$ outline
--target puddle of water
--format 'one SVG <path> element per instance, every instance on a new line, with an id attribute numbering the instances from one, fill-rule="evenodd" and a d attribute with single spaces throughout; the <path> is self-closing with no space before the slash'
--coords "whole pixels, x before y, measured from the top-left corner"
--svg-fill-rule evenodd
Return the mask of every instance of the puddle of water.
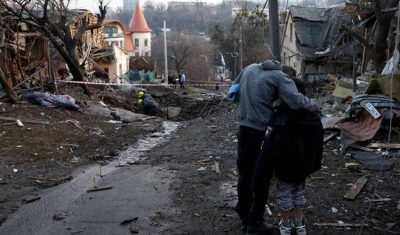
<path id="1" fill-rule="evenodd" d="M 135 164 L 140 160 L 140 156 L 144 155 L 148 151 L 158 145 L 163 143 L 168 140 L 172 133 L 176 131 L 179 125 L 178 123 L 174 122 L 168 122 L 166 121 L 162 123 L 163 128 L 164 128 L 162 132 L 157 132 L 153 133 L 147 137 L 139 140 L 135 144 L 131 146 L 123 152 L 110 164 L 118 167 Z"/>

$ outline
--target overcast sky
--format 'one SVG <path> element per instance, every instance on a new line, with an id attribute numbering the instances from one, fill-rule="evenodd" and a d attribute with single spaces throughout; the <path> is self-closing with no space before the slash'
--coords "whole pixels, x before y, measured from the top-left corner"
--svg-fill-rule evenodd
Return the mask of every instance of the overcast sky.
<path id="1" fill-rule="evenodd" d="M 70 7 L 71 8 L 78 8 L 87 9 L 93 11 L 97 11 L 98 4 L 98 0 L 71 0 Z M 115 8 L 119 6 L 122 6 L 122 0 L 104 0 L 105 3 L 109 3 L 109 7 Z M 158 2 L 168 2 L 172 1 L 179 2 L 196 2 L 196 0 L 150 0 L 155 3 Z M 222 2 L 222 0 L 199 0 L 199 2 L 206 2 L 211 4 L 217 4 Z M 141 5 L 143 5 L 146 1 L 147 0 L 140 0 Z M 234 1 L 236 0 L 231 0 Z"/>

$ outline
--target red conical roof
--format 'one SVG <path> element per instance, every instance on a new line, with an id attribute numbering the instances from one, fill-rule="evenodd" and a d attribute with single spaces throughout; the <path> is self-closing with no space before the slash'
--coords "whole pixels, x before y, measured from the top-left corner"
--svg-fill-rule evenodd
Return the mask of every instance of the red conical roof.
<path id="1" fill-rule="evenodd" d="M 135 10 L 130 22 L 129 26 L 129 30 L 133 32 L 152 32 L 152 31 L 148 26 L 146 20 L 139 4 L 139 1 L 136 6 Z"/>

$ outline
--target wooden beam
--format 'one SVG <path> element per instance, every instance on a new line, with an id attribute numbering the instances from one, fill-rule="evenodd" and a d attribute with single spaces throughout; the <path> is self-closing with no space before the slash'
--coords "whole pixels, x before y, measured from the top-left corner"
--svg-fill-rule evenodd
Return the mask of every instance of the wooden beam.
<path id="1" fill-rule="evenodd" d="M 106 187 L 104 188 L 100 188 L 90 189 L 85 192 L 91 193 L 89 192 L 94 192 L 108 190 L 112 189 L 114 187 Z"/>
<path id="2" fill-rule="evenodd" d="M 349 223 L 315 223 L 312 225 L 316 226 L 333 227 L 367 227 L 370 225 L 368 224 L 361 224 L 357 223 L 353 224 Z"/>
<path id="3" fill-rule="evenodd" d="M 357 40 L 365 47 L 371 47 L 370 43 L 361 35 L 360 35 L 356 32 L 355 32 L 350 28 L 344 25 L 342 25 L 341 28 L 343 30 L 356 40 Z"/>
<path id="4" fill-rule="evenodd" d="M 362 176 L 364 177 L 359 178 L 351 187 L 347 192 L 344 197 L 345 199 L 354 200 L 359 193 L 365 185 L 367 183 L 368 179 L 369 178 Z"/>
<path id="5" fill-rule="evenodd" d="M 373 149 L 362 146 L 357 145 L 353 144 L 349 146 L 349 147 L 362 150 L 369 152 L 375 152 L 375 150 Z"/>
<path id="6" fill-rule="evenodd" d="M 334 137 L 338 135 L 339 134 L 337 131 L 336 133 L 332 133 L 326 137 L 325 136 L 323 142 L 325 142 Z"/>
<path id="7" fill-rule="evenodd" d="M 22 122 L 36 124 L 49 125 L 50 123 L 50 121 L 40 120 L 36 120 L 20 118 L 6 117 L 1 117 L 0 115 L 0 120 L 11 121 L 15 121 L 20 120 Z"/>
<path id="8" fill-rule="evenodd" d="M 384 143 L 372 143 L 367 146 L 369 148 L 385 148 L 396 149 L 400 149 L 400 144 L 392 144 L 388 143 L 390 144 Z"/>

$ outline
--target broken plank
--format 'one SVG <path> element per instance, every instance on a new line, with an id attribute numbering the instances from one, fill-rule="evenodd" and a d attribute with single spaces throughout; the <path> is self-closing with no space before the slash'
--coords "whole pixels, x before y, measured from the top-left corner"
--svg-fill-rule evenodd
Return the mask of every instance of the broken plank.
<path id="1" fill-rule="evenodd" d="M 367 199 L 363 201 L 365 202 L 384 202 L 391 201 L 391 199 L 389 198 L 384 198 L 376 199 L 372 199 L 367 198 Z"/>
<path id="2" fill-rule="evenodd" d="M 368 224 L 352 223 L 316 223 L 312 224 L 315 226 L 319 226 L 336 227 L 367 227 L 370 225 Z"/>
<path id="3" fill-rule="evenodd" d="M 396 149 L 400 149 L 400 144 L 380 143 L 372 143 L 367 146 L 369 148 L 385 148 Z"/>
<path id="4" fill-rule="evenodd" d="M 197 163 L 203 163 L 211 161 L 211 159 L 209 158 L 205 158 L 207 159 L 198 160 Z"/>
<path id="5" fill-rule="evenodd" d="M 215 161 L 215 172 L 218 174 L 222 173 L 221 172 L 219 166 L 219 162 Z"/>
<path id="6" fill-rule="evenodd" d="M 20 121 L 25 123 L 40 124 L 46 125 L 50 124 L 50 121 L 40 120 L 24 119 L 8 117 L 1 117 L 0 115 L 0 120 L 11 121 L 15 121 L 20 120 Z"/>
<path id="7" fill-rule="evenodd" d="M 353 144 L 349 146 L 349 147 L 353 148 L 358 149 L 369 152 L 375 152 L 375 150 L 373 149 L 362 146 L 357 145 Z"/>
<path id="8" fill-rule="evenodd" d="M 359 193 L 365 185 L 367 183 L 368 179 L 367 177 L 360 177 L 351 187 L 347 192 L 344 197 L 345 199 L 354 200 Z"/>
<path id="9" fill-rule="evenodd" d="M 325 136 L 323 142 L 325 142 L 338 135 L 340 133 L 333 133 L 331 134 L 326 137 Z"/>
<path id="10" fill-rule="evenodd" d="M 105 188 L 100 188 L 90 189 L 85 192 L 94 192 L 108 190 L 112 189 L 114 187 L 103 187 Z"/>
<path id="11" fill-rule="evenodd" d="M 23 202 L 25 204 L 39 200 L 41 197 L 32 197 L 34 198 L 24 199 Z"/>

